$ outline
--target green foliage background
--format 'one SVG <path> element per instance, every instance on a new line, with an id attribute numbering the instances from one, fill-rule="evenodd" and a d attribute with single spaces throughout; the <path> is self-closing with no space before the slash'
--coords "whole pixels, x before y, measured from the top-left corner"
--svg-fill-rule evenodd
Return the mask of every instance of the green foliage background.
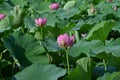
<path id="1" fill-rule="evenodd" d="M 0 20 L 0 80 L 120 80 L 120 23 L 120 0 L 0 0 L 0 13 L 3 13 L 7 16 L 2 20 Z M 65 50 L 59 47 L 57 43 L 57 37 L 61 34 L 65 33 L 70 35 L 75 35 L 76 39 L 74 45 L 68 50 L 70 65 L 70 74 L 67 74 L 67 67 L 65 55 Z M 40 28 L 35 26 L 34 20 L 40 17 L 47 18 L 47 24 L 43 28 L 43 40 L 41 40 L 40 35 Z M 50 10 L 49 5 L 54 2 L 60 3 L 60 8 L 56 10 Z M 82 38 L 81 34 L 85 34 L 88 35 Z M 93 6 L 94 8 L 94 12 L 92 12 Z M 116 10 L 113 8 L 117 7 Z"/>

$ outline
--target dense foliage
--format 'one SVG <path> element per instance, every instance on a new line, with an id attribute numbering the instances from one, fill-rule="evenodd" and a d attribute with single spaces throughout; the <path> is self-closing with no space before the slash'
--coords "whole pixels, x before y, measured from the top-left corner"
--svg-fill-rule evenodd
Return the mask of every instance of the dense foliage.
<path id="1" fill-rule="evenodd" d="M 120 0 L 0 0 L 0 80 L 120 80 Z"/>

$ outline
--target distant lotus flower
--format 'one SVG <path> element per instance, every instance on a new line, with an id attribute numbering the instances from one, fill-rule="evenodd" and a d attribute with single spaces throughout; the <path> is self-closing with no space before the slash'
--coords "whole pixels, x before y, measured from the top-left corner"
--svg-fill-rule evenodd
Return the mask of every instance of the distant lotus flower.
<path id="1" fill-rule="evenodd" d="M 59 3 L 53 3 L 49 5 L 49 8 L 52 10 L 56 10 L 60 7 Z"/>
<path id="2" fill-rule="evenodd" d="M 4 19 L 6 15 L 4 14 L 0 14 L 0 20 Z"/>
<path id="3" fill-rule="evenodd" d="M 46 25 L 46 23 L 47 19 L 45 18 L 37 18 L 39 19 L 35 19 L 35 25 L 38 26 L 42 26 Z"/>
<path id="4" fill-rule="evenodd" d="M 71 37 L 67 34 L 65 32 L 65 34 L 59 36 L 58 35 L 57 42 L 60 47 L 67 48 L 71 47 L 74 43 L 75 37 L 76 36 L 71 36 Z"/>

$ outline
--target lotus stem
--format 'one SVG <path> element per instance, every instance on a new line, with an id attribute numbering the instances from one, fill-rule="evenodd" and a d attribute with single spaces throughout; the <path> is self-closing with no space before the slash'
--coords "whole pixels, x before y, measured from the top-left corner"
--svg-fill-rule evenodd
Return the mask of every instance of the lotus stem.
<path id="1" fill-rule="evenodd" d="M 43 39 L 42 30 L 42 26 L 41 29 L 41 41 Z"/>
<path id="2" fill-rule="evenodd" d="M 69 60 L 68 53 L 68 49 L 66 49 L 66 54 L 67 66 L 68 66 L 67 69 L 69 75 L 70 73 L 70 69 Z"/>
<path id="3" fill-rule="evenodd" d="M 107 68 L 105 60 L 103 60 L 104 66 L 104 70 L 107 71 Z"/>

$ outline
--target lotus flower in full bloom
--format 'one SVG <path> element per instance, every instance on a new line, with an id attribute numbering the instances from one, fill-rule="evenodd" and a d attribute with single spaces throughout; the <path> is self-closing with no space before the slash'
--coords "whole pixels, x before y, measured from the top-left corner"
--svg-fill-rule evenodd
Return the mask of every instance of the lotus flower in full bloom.
<path id="1" fill-rule="evenodd" d="M 0 20 L 4 19 L 6 15 L 4 14 L 0 14 Z"/>
<path id="2" fill-rule="evenodd" d="M 35 25 L 41 27 L 45 25 L 46 25 L 46 23 L 47 19 L 45 18 L 37 18 L 39 19 L 35 19 Z"/>
<path id="3" fill-rule="evenodd" d="M 58 45 L 63 48 L 67 48 L 71 47 L 74 43 L 75 37 L 74 35 L 70 37 L 66 32 L 65 34 L 61 35 L 58 36 L 57 41 Z"/>
<path id="4" fill-rule="evenodd" d="M 60 7 L 59 3 L 53 3 L 49 5 L 49 8 L 52 10 L 56 10 Z"/>

